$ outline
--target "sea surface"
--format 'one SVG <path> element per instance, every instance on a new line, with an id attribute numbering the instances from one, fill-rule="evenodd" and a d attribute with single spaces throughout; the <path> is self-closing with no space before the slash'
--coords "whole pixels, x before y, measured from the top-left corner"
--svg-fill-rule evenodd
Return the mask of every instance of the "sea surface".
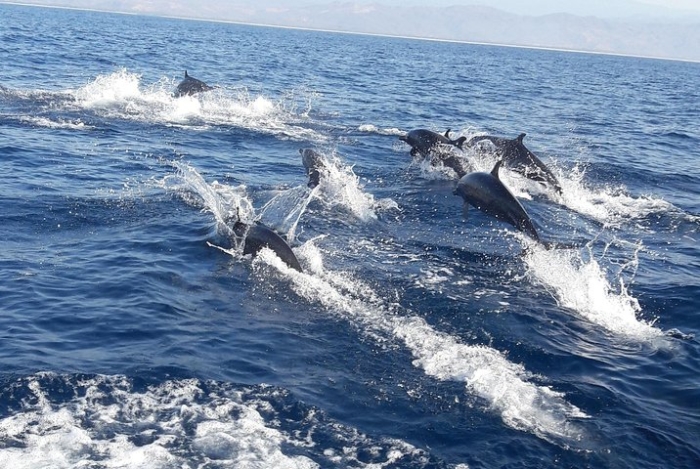
<path id="1" fill-rule="evenodd" d="M 331 33 L 0 4 L 0 468 L 698 468 L 700 460 L 700 64 L 647 59 Z M 398 137 L 417 127 L 469 137 L 486 134 L 511 138 L 527 132 L 524 142 L 560 179 L 562 196 L 507 169 L 500 178 L 530 214 L 542 238 L 558 246 L 548 250 L 506 224 L 472 208 L 465 219 L 453 171 L 412 156 Z M 288 240 L 305 271 L 291 270 L 269 249 L 245 257 L 229 226 L 236 219 L 267 224 Z M 298 151 L 313 147 L 330 162 L 316 188 L 311 189 Z M 490 171 L 499 157 L 488 147 L 458 151 L 474 171 Z M 217 88 L 197 96 L 172 97 L 185 71 Z"/>

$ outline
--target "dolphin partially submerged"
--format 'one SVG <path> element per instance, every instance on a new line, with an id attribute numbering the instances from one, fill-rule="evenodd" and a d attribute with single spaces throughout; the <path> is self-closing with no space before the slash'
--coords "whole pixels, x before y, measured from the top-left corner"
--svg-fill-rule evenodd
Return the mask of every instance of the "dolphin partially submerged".
<path id="1" fill-rule="evenodd" d="M 490 141 L 495 147 L 499 157 L 503 160 L 508 168 L 530 179 L 547 185 L 554 189 L 558 194 L 562 193 L 561 185 L 555 176 L 543 162 L 523 144 L 523 139 L 527 134 L 521 133 L 517 138 L 511 139 L 500 137 L 486 135 L 473 137 L 467 143 L 467 147 L 472 147 L 482 141 Z"/>
<path id="2" fill-rule="evenodd" d="M 503 160 L 499 160 L 490 173 L 482 172 L 471 172 L 460 179 L 454 192 L 455 195 L 459 195 L 463 198 L 465 213 L 470 205 L 495 218 L 509 223 L 517 229 L 539 242 L 539 236 L 530 217 L 517 199 L 499 179 L 499 170 Z"/>
<path id="3" fill-rule="evenodd" d="M 304 272 L 296 256 L 288 244 L 276 233 L 272 229 L 261 223 L 257 222 L 250 224 L 238 221 L 233 224 L 233 230 L 236 235 L 244 239 L 244 244 L 243 255 L 251 254 L 254 258 L 264 246 L 270 249 L 288 266 L 300 272 Z"/>
<path id="4" fill-rule="evenodd" d="M 460 137 L 455 140 L 449 138 L 450 129 L 447 129 L 444 135 L 425 129 L 415 129 L 410 131 L 404 136 L 398 138 L 411 146 L 411 156 L 421 155 L 426 158 L 429 158 L 433 152 L 437 152 L 449 146 L 455 146 L 461 149 L 463 144 L 466 140 L 466 137 Z"/>
<path id="5" fill-rule="evenodd" d="M 444 135 L 425 129 L 415 129 L 410 131 L 404 136 L 398 138 L 411 146 L 410 154 L 414 157 L 420 155 L 427 159 L 429 159 L 431 163 L 440 162 L 445 166 L 454 170 L 460 178 L 466 174 L 467 170 L 465 162 L 457 156 L 451 150 L 451 146 L 461 149 L 467 137 L 460 137 L 454 140 L 449 137 L 450 129 L 447 129 Z"/>
<path id="6" fill-rule="evenodd" d="M 185 75 L 183 80 L 179 84 L 176 89 L 174 93 L 174 97 L 190 96 L 198 93 L 212 90 L 214 87 L 208 85 L 202 81 L 192 77 L 188 75 L 188 73 L 185 69 Z"/>
<path id="7" fill-rule="evenodd" d="M 312 149 L 307 148 L 298 150 L 302 157 L 302 163 L 305 169 L 309 178 L 308 187 L 313 188 L 319 184 L 321 175 L 327 165 L 326 159 L 319 153 Z"/>

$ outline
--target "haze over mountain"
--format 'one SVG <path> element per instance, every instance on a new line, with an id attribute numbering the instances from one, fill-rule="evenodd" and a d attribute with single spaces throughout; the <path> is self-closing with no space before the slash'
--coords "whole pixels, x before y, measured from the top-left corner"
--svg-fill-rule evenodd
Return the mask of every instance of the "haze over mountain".
<path id="1" fill-rule="evenodd" d="M 465 0 L 405 0 L 379 0 L 375 2 L 310 0 L 242 0 L 231 2 L 209 2 L 198 0 L 26 0 L 30 4 L 103 10 L 119 12 L 169 16 L 351 32 L 560 49 L 700 61 L 700 7 L 687 0 L 647 0 L 643 1 L 623 0 L 613 2 L 605 0 L 569 1 L 539 0 L 524 3 L 513 0 L 481 0 L 491 6 L 467 4 Z"/>

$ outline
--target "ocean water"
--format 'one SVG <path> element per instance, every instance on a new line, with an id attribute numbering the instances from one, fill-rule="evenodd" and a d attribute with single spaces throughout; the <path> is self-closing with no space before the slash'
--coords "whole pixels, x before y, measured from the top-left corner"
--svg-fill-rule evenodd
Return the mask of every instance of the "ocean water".
<path id="1" fill-rule="evenodd" d="M 7 468 L 660 468 L 700 468 L 700 163 L 700 64 L 633 58 L 353 35 L 6 5 L 0 5 L 0 199 L 0 364 L 0 467 Z M 555 173 L 564 188 L 561 197 L 507 170 L 501 178 L 530 213 L 543 238 L 565 246 L 547 251 L 507 225 L 474 210 L 464 219 L 454 172 L 413 159 L 399 136 L 414 128 L 452 129 L 452 136 L 528 134 L 524 141 Z M 226 222 L 232 216 L 262 221 L 288 239 L 305 271 L 290 270 L 268 249 L 254 259 L 243 255 Z M 315 147 L 330 163 L 318 187 L 309 189 L 298 149 Z M 175 99 L 171 95 L 185 72 L 218 87 L 209 93 Z M 486 149 L 463 152 L 475 171 L 490 171 L 497 157 Z"/>

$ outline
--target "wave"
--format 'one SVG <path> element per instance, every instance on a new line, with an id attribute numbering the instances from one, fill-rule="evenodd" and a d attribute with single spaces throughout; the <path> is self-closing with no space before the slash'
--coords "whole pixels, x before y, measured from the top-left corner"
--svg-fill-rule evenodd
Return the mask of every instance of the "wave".
<path id="1" fill-rule="evenodd" d="M 631 339 L 647 341 L 660 337 L 665 333 L 653 325 L 656 320 L 645 320 L 640 318 L 642 311 L 638 300 L 630 294 L 622 276 L 622 271 L 627 267 L 637 268 L 638 263 L 637 254 L 641 246 L 637 247 L 630 260 L 625 263 L 614 280 L 620 285 L 615 289 L 608 279 L 609 273 L 601 266 L 607 247 L 600 259 L 596 260 L 589 245 L 586 257 L 580 251 L 568 249 L 547 249 L 530 242 L 524 258 L 527 269 L 527 274 L 532 281 L 543 286 L 561 306 L 574 311 L 582 317 L 616 335 Z"/>
<path id="2" fill-rule="evenodd" d="M 296 140 L 327 141 L 327 136 L 311 128 L 309 117 L 314 95 L 310 91 L 301 89 L 288 92 L 283 97 L 275 99 L 259 94 L 253 95 L 245 87 L 231 88 L 219 87 L 209 92 L 176 98 L 171 94 L 177 83 L 171 79 L 163 78 L 153 84 L 143 84 L 140 74 L 121 69 L 112 73 L 98 76 L 83 86 L 67 93 L 73 98 L 64 105 L 67 110 L 89 111 L 103 118 L 135 120 L 172 126 L 182 126 L 195 129 L 213 126 L 231 126 Z"/>
<path id="3" fill-rule="evenodd" d="M 22 117 L 20 120 L 33 126 L 54 129 L 85 130 L 94 129 L 95 126 L 87 125 L 80 119 L 69 119 L 42 117 L 31 117 Z"/>
<path id="4" fill-rule="evenodd" d="M 382 135 L 389 136 L 399 136 L 404 135 L 406 133 L 397 128 L 380 128 L 375 125 L 371 124 L 363 124 L 358 127 L 359 132 Z"/>
<path id="5" fill-rule="evenodd" d="M 376 439 L 327 418 L 321 411 L 294 400 L 287 390 L 264 385 L 244 386 L 194 379 L 178 379 L 150 383 L 120 375 L 59 375 L 52 373 L 39 373 L 6 384 L 0 391 L 5 410 L 0 421 L 0 466 L 15 469 L 45 467 L 60 469 L 80 467 L 181 468 L 226 467 L 284 467 L 306 469 L 325 467 L 385 467 L 390 464 L 408 467 L 432 467 L 429 455 L 406 442 L 395 439 Z"/>

